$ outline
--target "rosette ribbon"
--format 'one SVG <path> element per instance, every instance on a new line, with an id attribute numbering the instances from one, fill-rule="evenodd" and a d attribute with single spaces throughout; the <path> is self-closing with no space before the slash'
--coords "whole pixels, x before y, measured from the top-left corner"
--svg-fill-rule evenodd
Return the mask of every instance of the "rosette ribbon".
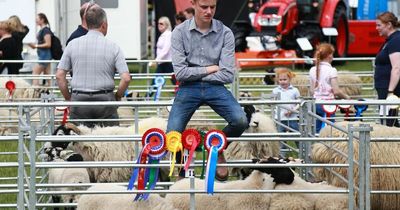
<path id="1" fill-rule="evenodd" d="M 210 130 L 206 135 L 205 137 L 204 144 L 205 147 L 209 153 L 207 164 L 206 174 L 205 181 L 205 187 L 207 194 L 213 194 L 214 190 L 214 182 L 216 173 L 218 154 L 223 152 L 227 145 L 227 140 L 225 135 L 222 131 L 216 130 Z"/>
<path id="2" fill-rule="evenodd" d="M 182 134 L 182 140 L 183 148 L 189 151 L 189 153 L 188 157 L 184 166 L 184 170 L 187 171 L 189 167 L 192 162 L 195 152 L 196 149 L 199 145 L 201 141 L 201 137 L 199 132 L 195 129 L 186 129 Z"/>
<path id="3" fill-rule="evenodd" d="M 176 159 L 176 154 L 178 151 L 182 151 L 182 146 L 181 133 L 180 133 L 176 131 L 171 131 L 167 133 L 166 138 L 167 139 L 166 143 L 167 147 L 166 149 L 170 152 L 171 152 L 172 160 L 171 159 L 170 171 L 169 176 L 172 176 L 174 170 Z"/>
<path id="4" fill-rule="evenodd" d="M 68 116 L 69 112 L 69 108 L 67 107 L 56 107 L 56 110 L 61 111 L 63 111 L 63 118 L 61 124 L 64 125 L 67 123 Z"/>
<path id="5" fill-rule="evenodd" d="M 161 90 L 165 82 L 165 80 L 163 76 L 158 76 L 154 78 L 154 85 L 151 87 L 154 87 L 156 90 L 156 92 L 154 96 L 154 101 L 158 101 L 159 99 L 161 94 Z"/>
<path id="6" fill-rule="evenodd" d="M 143 134 L 142 139 L 142 149 L 137 160 L 136 164 L 158 164 L 160 160 L 166 155 L 166 139 L 165 134 L 161 129 L 153 128 L 148 130 Z M 137 190 L 153 190 L 158 179 L 158 168 L 142 168 L 138 167 L 134 168 L 133 172 L 128 184 L 128 190 L 132 190 L 134 186 L 136 179 L 138 183 Z M 147 193 L 138 193 L 134 200 L 146 200 L 150 194 Z"/>
<path id="7" fill-rule="evenodd" d="M 8 100 L 11 101 L 12 101 L 14 90 L 15 92 L 16 87 L 15 83 L 11 80 L 7 81 L 5 84 L 5 88 L 9 91 L 5 94 L 8 96 Z"/>
<path id="8" fill-rule="evenodd" d="M 363 104 L 357 105 L 358 104 L 354 105 L 354 107 L 356 110 L 355 118 L 356 117 L 360 117 L 362 116 L 362 112 L 366 111 L 368 109 L 368 105 Z M 359 99 L 359 101 L 366 101 L 363 99 Z"/>
<path id="9" fill-rule="evenodd" d="M 325 119 L 330 118 L 331 115 L 335 113 L 337 109 L 337 105 L 322 105 L 322 109 L 323 109 L 326 115 L 325 117 L 327 118 Z M 322 122 L 321 128 L 325 127 L 325 122 Z"/>
<path id="10" fill-rule="evenodd" d="M 348 118 L 349 116 L 350 109 L 351 105 L 339 105 L 337 106 L 345 111 L 345 117 Z"/>

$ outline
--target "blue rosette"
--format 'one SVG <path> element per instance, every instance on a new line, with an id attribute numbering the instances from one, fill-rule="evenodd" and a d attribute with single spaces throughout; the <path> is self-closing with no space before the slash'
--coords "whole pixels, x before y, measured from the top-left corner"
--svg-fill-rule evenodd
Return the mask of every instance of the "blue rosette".
<path id="1" fill-rule="evenodd" d="M 161 93 L 161 90 L 164 84 L 165 84 L 165 80 L 163 76 L 157 76 L 156 78 L 155 76 L 153 88 L 154 87 L 156 88 L 156 92 L 154 96 L 154 101 L 158 101 L 160 97 Z"/>
<path id="2" fill-rule="evenodd" d="M 214 191 L 214 183 L 216 172 L 216 168 L 218 158 L 218 154 L 223 152 L 227 145 L 227 140 L 226 136 L 222 131 L 218 130 L 211 130 L 205 135 L 204 145 L 208 152 L 209 152 L 206 170 L 205 182 L 205 186 L 207 194 L 211 194 L 212 195 Z"/>

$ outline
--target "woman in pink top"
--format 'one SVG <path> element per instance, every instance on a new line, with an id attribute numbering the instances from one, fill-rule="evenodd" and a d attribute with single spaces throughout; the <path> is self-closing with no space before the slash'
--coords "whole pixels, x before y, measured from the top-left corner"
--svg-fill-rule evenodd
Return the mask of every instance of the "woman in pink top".
<path id="1" fill-rule="evenodd" d="M 311 85 L 311 93 L 316 100 L 332 100 L 336 98 L 350 99 L 350 97 L 342 92 L 339 88 L 337 77 L 337 70 L 331 64 L 333 59 L 334 49 L 333 45 L 326 43 L 322 43 L 316 49 L 314 58 L 316 59 L 315 65 L 310 70 L 309 74 Z M 319 116 L 323 117 L 325 113 L 321 105 L 316 105 L 316 112 Z M 316 121 L 316 132 L 319 133 L 322 123 L 318 118 Z M 334 117 L 333 113 L 330 117 Z"/>

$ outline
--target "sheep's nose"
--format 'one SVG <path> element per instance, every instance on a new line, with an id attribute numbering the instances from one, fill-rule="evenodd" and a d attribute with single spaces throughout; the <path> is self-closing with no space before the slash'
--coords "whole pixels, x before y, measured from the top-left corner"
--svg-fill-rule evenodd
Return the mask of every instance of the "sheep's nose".
<path id="1" fill-rule="evenodd" d="M 259 126 L 259 122 L 254 122 L 254 125 L 255 123 L 257 128 Z"/>

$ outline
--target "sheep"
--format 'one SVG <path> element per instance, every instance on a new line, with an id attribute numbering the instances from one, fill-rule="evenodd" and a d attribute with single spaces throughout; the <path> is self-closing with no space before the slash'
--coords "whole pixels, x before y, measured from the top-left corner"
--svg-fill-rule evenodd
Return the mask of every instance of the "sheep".
<path id="1" fill-rule="evenodd" d="M 135 158 L 135 145 L 131 142 L 74 142 L 71 144 L 67 144 L 70 142 L 52 142 L 52 147 L 61 147 L 66 150 L 66 145 L 75 152 L 82 155 L 85 161 L 133 161 Z M 62 133 L 67 134 L 71 132 L 81 135 L 132 135 L 136 132 L 134 126 L 124 127 L 115 126 L 109 127 L 96 127 L 92 129 L 85 126 L 76 126 L 68 122 L 64 127 L 64 129 L 59 128 Z M 129 180 L 132 168 L 90 168 L 89 171 L 90 178 L 92 182 L 121 182 Z M 162 130 L 166 130 L 166 120 L 161 118 L 152 117 L 139 121 L 139 133 L 142 134 L 150 128 L 156 127 Z M 139 143 L 139 149 L 142 147 Z"/>
<path id="2" fill-rule="evenodd" d="M 213 209 L 223 210 L 238 209 L 268 209 L 271 198 L 271 193 L 224 193 L 218 194 L 211 196 L 203 194 L 197 194 L 195 198 L 195 208 L 199 210 L 202 209 L 208 210 Z M 288 168 L 256 168 L 245 180 L 230 181 L 225 183 L 215 182 L 215 190 L 241 189 L 242 190 L 270 190 L 274 189 L 275 184 L 285 183 L 288 184 L 292 183 L 295 174 Z M 170 201 L 175 208 L 180 209 L 189 209 L 189 194 L 167 194 L 166 199 Z M 170 187 L 171 190 L 186 190 L 190 189 L 190 179 L 182 179 Z M 196 190 L 205 190 L 205 181 L 195 178 L 194 185 Z M 281 163 L 280 161 L 273 158 L 269 158 L 265 163 Z"/>
<path id="3" fill-rule="evenodd" d="M 398 152 L 400 149 L 400 145 L 396 142 L 370 142 L 370 161 L 371 165 L 376 164 L 386 164 L 400 165 L 400 156 Z M 395 168 L 372 168 L 370 173 L 371 173 L 370 186 L 371 190 L 400 190 L 400 184 L 397 180 L 397 177 L 400 177 L 400 170 Z M 312 146 L 311 157 L 312 161 L 316 163 L 348 163 L 348 158 L 344 157 L 334 150 L 321 143 L 317 143 Z M 400 209 L 400 196 L 396 194 L 371 194 L 371 209 Z M 377 124 L 371 124 L 373 131 L 370 133 L 372 137 L 395 137 L 400 135 L 400 129 Z M 340 187 L 345 187 L 348 185 L 340 179 L 336 177 L 328 170 L 320 168 L 315 168 L 314 173 L 317 178 L 327 181 L 330 184 Z M 330 136 L 335 137 L 347 137 L 347 134 L 337 130 L 326 127 L 320 131 L 320 137 L 326 137 Z M 348 150 L 347 142 L 333 142 L 327 144 L 347 154 Z M 353 140 L 354 148 L 354 160 L 358 162 L 359 148 L 359 140 Z M 335 123 L 336 125 L 346 129 L 348 124 L 358 125 L 366 122 L 349 122 L 346 121 Z M 331 169 L 332 170 L 347 178 L 347 168 L 338 168 L 336 167 Z M 359 181 L 357 164 L 355 165 L 354 172 L 354 183 L 358 183 Z M 358 196 L 356 193 L 356 200 Z"/>
<path id="4" fill-rule="evenodd" d="M 343 210 L 348 209 L 348 194 L 325 194 L 319 193 L 315 194 L 307 193 L 274 193 L 272 196 L 270 205 L 269 210 L 307 210 L 311 209 L 318 210 Z M 313 183 L 307 182 L 299 177 L 296 173 L 293 181 L 290 185 L 280 184 L 276 185 L 275 189 L 278 190 L 344 190 L 344 188 L 340 188 L 323 183 Z"/>
<path id="5" fill-rule="evenodd" d="M 362 85 L 363 83 L 360 77 L 348 71 L 339 71 L 338 74 L 338 84 L 343 93 L 344 93 L 350 96 L 360 96 L 362 92 Z M 291 84 L 299 89 L 300 95 L 304 97 L 306 96 L 310 96 L 310 80 L 308 75 L 304 75 L 298 74 L 300 75 L 296 75 L 291 81 Z M 275 75 L 271 75 L 269 74 L 264 77 L 264 83 L 268 85 L 272 85 L 275 84 L 274 79 L 275 79 Z M 268 70 L 269 73 L 271 73 L 275 70 Z"/>
<path id="6" fill-rule="evenodd" d="M 239 141 L 235 141 L 230 143 L 226 150 L 224 152 L 225 158 L 228 160 L 245 160 L 257 158 L 262 159 L 271 156 L 278 156 L 280 152 L 280 146 L 278 141 L 245 141 L 243 142 Z M 249 123 L 249 127 L 246 132 L 253 133 L 277 133 L 277 130 L 273 121 L 271 118 L 260 112 L 256 112 L 254 106 L 250 105 L 251 106 L 246 105 L 244 108 Z M 230 168 L 230 174 L 237 175 L 242 178 L 247 176 L 249 173 L 248 168 L 241 169 L 237 168 Z"/>
<path id="7" fill-rule="evenodd" d="M 46 90 L 39 86 L 33 86 L 30 84 L 25 80 L 21 78 L 12 78 L 0 77 L 0 98 L 3 102 L 8 100 L 8 94 L 9 90 L 5 88 L 5 84 L 10 80 L 14 82 L 15 84 L 15 89 L 13 93 L 13 99 L 30 99 L 39 98 L 41 93 L 46 92 Z"/>
<path id="8" fill-rule="evenodd" d="M 117 184 L 98 184 L 89 188 L 88 191 L 126 191 L 128 194 L 86 194 L 82 195 L 78 201 L 78 210 L 94 210 L 92 209 L 101 210 L 108 210 L 112 209 L 125 210 L 142 210 L 146 209 L 157 210 L 171 210 L 175 209 L 168 200 L 165 199 L 156 194 L 150 194 L 147 200 L 138 201 L 134 201 L 135 195 L 131 191 L 127 191 L 126 187 L 115 185 Z"/>
<path id="9" fill-rule="evenodd" d="M 86 183 L 90 183 L 88 172 L 85 168 L 50 168 L 48 174 L 49 174 L 48 181 L 49 184 L 71 184 Z M 63 203 L 76 203 L 80 195 L 74 194 L 65 194 L 60 196 L 54 195 L 52 197 L 53 203 L 60 203 L 60 198 Z M 69 156 L 64 159 L 57 157 L 52 161 L 56 162 L 71 161 L 83 161 L 83 157 L 78 154 L 69 154 Z M 82 187 L 61 187 L 59 188 L 53 188 L 58 191 L 63 191 L 82 190 Z"/>

